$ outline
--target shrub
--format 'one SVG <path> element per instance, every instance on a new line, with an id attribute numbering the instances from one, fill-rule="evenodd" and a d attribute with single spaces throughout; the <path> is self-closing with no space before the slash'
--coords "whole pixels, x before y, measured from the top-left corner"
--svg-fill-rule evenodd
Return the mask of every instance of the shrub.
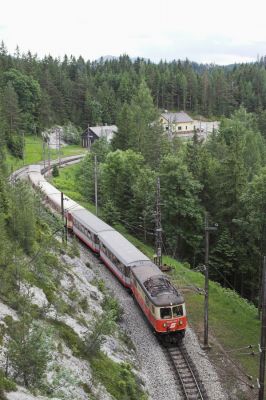
<path id="1" fill-rule="evenodd" d="M 58 177 L 59 175 L 59 169 L 57 165 L 55 165 L 53 166 L 52 175 L 54 177 Z"/>
<path id="2" fill-rule="evenodd" d="M 9 330 L 10 338 L 8 349 L 9 360 L 15 376 L 23 380 L 25 387 L 37 387 L 41 381 L 46 369 L 48 362 L 51 358 L 52 345 L 51 336 L 51 331 L 42 324 L 34 323 L 30 323 L 27 319 L 23 318 L 20 322 L 13 323 L 13 328 Z"/>
<path id="3" fill-rule="evenodd" d="M 86 335 L 85 340 L 85 344 L 86 354 L 88 358 L 92 358 L 99 353 L 101 345 L 103 342 L 106 335 L 112 334 L 116 327 L 115 319 L 116 317 L 114 312 L 109 310 L 109 311 L 102 314 L 96 316 L 92 326 L 92 331 Z"/>
<path id="4" fill-rule="evenodd" d="M 109 294 L 105 296 L 104 299 L 102 306 L 105 312 L 110 313 L 110 311 L 115 321 L 116 322 L 120 321 L 122 317 L 123 313 L 123 310 L 118 301 L 113 297 L 112 298 Z"/>
<path id="5" fill-rule="evenodd" d="M 79 304 L 83 312 L 87 312 L 89 307 L 88 302 L 86 296 L 84 296 L 79 302 Z"/>
<path id="6" fill-rule="evenodd" d="M 60 321 L 56 320 L 50 320 L 51 323 L 56 327 L 60 337 L 72 351 L 75 356 L 80 357 L 84 357 L 85 353 L 86 353 L 84 344 L 83 342 L 71 327 Z"/>
<path id="7" fill-rule="evenodd" d="M 6 391 L 14 391 L 16 390 L 16 386 L 15 382 L 5 376 L 4 372 L 1 368 L 0 371 L 0 389 L 2 389 Z"/>
<path id="8" fill-rule="evenodd" d="M 116 363 L 110 359 L 105 355 L 103 353 L 99 353 L 91 362 L 91 366 L 94 374 L 99 381 L 105 386 L 107 390 L 115 399 L 120 400 L 143 400 L 147 399 L 146 394 L 141 390 L 140 383 L 136 377 L 133 373 L 131 368 L 129 364 L 121 363 Z"/>

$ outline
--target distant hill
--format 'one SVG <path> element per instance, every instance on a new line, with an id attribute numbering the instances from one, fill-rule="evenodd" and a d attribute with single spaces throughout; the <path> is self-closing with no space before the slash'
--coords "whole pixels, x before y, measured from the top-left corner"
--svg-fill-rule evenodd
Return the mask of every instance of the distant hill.
<path id="1" fill-rule="evenodd" d="M 119 57 L 114 56 L 110 55 L 107 55 L 103 56 L 99 58 L 96 60 L 95 61 L 99 63 L 102 62 L 115 60 L 119 58 Z"/>
<path id="2" fill-rule="evenodd" d="M 106 55 L 101 57 L 96 60 L 94 60 L 98 63 L 103 63 L 107 61 L 118 60 L 119 60 L 120 56 Z M 137 60 L 140 59 L 145 61 L 146 62 L 150 61 L 149 60 L 148 58 L 138 57 L 129 57 L 130 59 L 133 63 Z"/>

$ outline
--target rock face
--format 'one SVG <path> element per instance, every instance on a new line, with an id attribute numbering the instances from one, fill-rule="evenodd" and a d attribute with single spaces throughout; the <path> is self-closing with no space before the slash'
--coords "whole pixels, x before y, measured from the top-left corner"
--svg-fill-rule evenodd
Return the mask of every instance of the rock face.
<path id="1" fill-rule="evenodd" d="M 54 305 L 50 305 L 42 289 L 26 284 L 21 285 L 21 293 L 28 294 L 33 304 L 45 310 L 45 315 L 50 320 L 54 320 L 70 327 L 81 340 L 90 331 L 94 316 L 103 314 L 102 303 L 104 296 L 100 289 L 99 280 L 103 280 L 106 286 L 116 297 L 124 312 L 119 331 L 113 336 L 106 336 L 100 350 L 116 363 L 129 363 L 132 367 L 140 384 L 149 394 L 149 400 L 180 400 L 181 398 L 174 374 L 162 348 L 153 334 L 141 311 L 136 305 L 132 297 L 121 285 L 103 264 L 99 263 L 98 259 L 84 247 L 80 246 L 81 253 L 80 258 L 72 258 L 65 254 L 60 256 L 60 260 L 66 269 L 60 282 L 60 289 L 58 295 L 72 312 L 59 313 Z M 89 362 L 76 357 L 66 343 L 58 337 L 55 340 L 55 348 L 47 372 L 47 382 L 53 387 L 56 381 L 59 388 L 55 391 L 53 400 L 62 399 L 88 400 L 88 394 L 84 388 L 84 383 L 96 400 L 111 400 L 112 397 L 101 384 L 95 382 Z M 200 365 L 199 374 L 211 400 L 227 400 L 216 373 L 208 359 L 206 353 L 202 351 L 194 333 L 188 328 L 185 340 L 187 350 L 196 365 Z M 18 391 L 7 393 L 7 400 L 49 400 L 42 396 L 34 396 L 22 387 L 18 387 Z M 16 312 L 0 302 L 0 324 L 5 325 L 4 317 L 8 315 L 17 321 L 18 317 Z M 0 351 L 0 367 L 4 368 L 6 359 L 6 348 L 8 339 L 5 335 Z M 63 370 L 62 377 L 58 377 L 58 365 Z"/>
<path id="2" fill-rule="evenodd" d="M 82 340 L 90 330 L 95 315 L 100 315 L 103 313 L 102 304 L 104 297 L 103 293 L 97 288 L 97 277 L 94 271 L 86 266 L 85 263 L 78 258 L 72 258 L 67 255 L 64 255 L 59 258 L 66 270 L 60 282 L 60 290 L 59 297 L 74 311 L 71 315 L 64 313 L 60 314 L 53 305 L 49 303 L 42 289 L 32 286 L 27 283 L 21 284 L 21 293 L 28 296 L 31 302 L 44 310 L 45 316 L 50 320 L 55 320 L 69 326 Z M 101 384 L 95 381 L 88 361 L 75 357 L 69 347 L 55 335 L 54 344 L 55 350 L 53 350 L 52 359 L 48 366 L 47 375 L 47 382 L 53 387 L 56 381 L 58 388 L 55 392 L 54 400 L 62 399 L 88 400 L 88 394 L 84 388 L 83 383 L 90 390 L 95 399 L 106 400 L 111 400 L 112 397 Z M 119 338 L 119 333 L 112 337 L 106 336 L 101 349 L 109 358 L 118 363 L 124 362 L 132 364 L 137 361 L 133 350 L 128 350 L 126 345 Z M 48 400 L 48 397 L 33 395 L 22 386 L 18 386 L 16 392 L 10 392 L 6 394 L 8 400 Z M 15 320 L 19 319 L 17 313 L 5 304 L 0 303 L 0 324 L 6 326 L 4 319 L 5 316 L 10 316 Z M 6 361 L 6 351 L 9 338 L 5 335 L 0 351 L 0 367 L 4 369 Z M 58 377 L 58 365 L 62 374 L 62 378 Z"/>

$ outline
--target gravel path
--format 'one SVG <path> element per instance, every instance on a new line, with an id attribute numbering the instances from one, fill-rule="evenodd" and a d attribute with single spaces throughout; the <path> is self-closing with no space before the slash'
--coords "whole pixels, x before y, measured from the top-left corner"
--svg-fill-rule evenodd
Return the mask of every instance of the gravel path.
<path id="1" fill-rule="evenodd" d="M 121 285 L 108 269 L 89 251 L 81 244 L 81 258 L 84 262 L 89 261 L 93 270 L 99 277 L 105 281 L 107 287 L 114 292 L 116 297 L 124 309 L 123 328 L 132 340 L 135 346 L 137 355 L 140 365 L 141 372 L 150 396 L 149 400 L 181 400 L 175 378 L 175 376 L 158 341 L 153 334 L 146 320 L 138 306 L 135 303 L 132 297 Z M 192 330 L 188 328 L 184 342 L 188 352 L 198 369 L 199 375 L 205 387 L 210 400 L 227 400 L 228 398 L 221 385 L 217 374 L 209 360 L 207 354 L 201 348 L 196 336 Z"/>

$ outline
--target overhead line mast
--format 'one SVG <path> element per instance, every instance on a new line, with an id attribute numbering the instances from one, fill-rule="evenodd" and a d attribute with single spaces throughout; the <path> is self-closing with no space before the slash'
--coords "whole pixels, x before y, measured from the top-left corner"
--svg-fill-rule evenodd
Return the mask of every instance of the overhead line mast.
<path id="1" fill-rule="evenodd" d="M 160 179 L 158 176 L 157 181 L 157 185 L 156 206 L 156 215 L 155 236 L 155 248 L 156 254 L 155 261 L 157 265 L 161 268 L 162 264 L 162 234 L 161 217 L 161 213 L 160 192 Z"/>

